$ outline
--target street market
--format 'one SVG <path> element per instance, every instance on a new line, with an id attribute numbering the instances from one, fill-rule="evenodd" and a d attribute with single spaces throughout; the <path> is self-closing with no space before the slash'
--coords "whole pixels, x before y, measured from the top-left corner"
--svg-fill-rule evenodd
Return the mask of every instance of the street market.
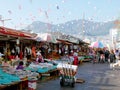
<path id="1" fill-rule="evenodd" d="M 120 9 L 119 6 L 120 0 L 103 0 L 99 1 L 85 0 L 46 0 L 37 0 L 39 1 L 31 0 L 1 0 L 0 7 L 0 90 L 120 90 L 120 83 L 119 79 L 120 73 L 119 74 L 120 66 L 120 20 L 119 13 Z"/>
<path id="2" fill-rule="evenodd" d="M 45 76 L 53 77 L 54 76 L 58 76 L 59 74 L 59 70 L 57 65 L 59 65 L 59 61 L 63 63 L 64 60 L 67 63 L 71 63 L 75 60 L 72 58 L 73 52 L 73 51 L 76 52 L 78 47 L 79 48 L 80 48 L 79 43 L 72 43 L 72 41 L 67 39 L 67 36 L 63 36 L 66 38 L 61 38 L 62 41 L 59 41 L 58 42 L 54 43 L 51 41 L 49 41 L 50 39 L 47 40 L 47 38 L 43 40 L 41 36 L 41 41 L 36 40 L 39 38 L 34 38 L 38 35 L 36 34 L 32 35 L 32 34 L 24 32 L 19 32 L 16 30 L 11 30 L 7 28 L 2 27 L 0 28 L 1 32 L 0 31 L 1 38 L 7 38 L 2 40 L 0 40 L 0 42 L 4 42 L 3 45 L 1 44 L 1 62 L 1 72 L 3 76 L 9 75 L 8 76 L 10 79 L 10 75 L 13 79 L 13 81 L 7 81 L 11 79 L 6 80 L 2 79 L 7 77 L 2 77 L 0 82 L 2 86 L 1 87 L 5 86 L 4 88 L 11 85 L 11 87 L 14 82 L 20 84 L 26 82 L 24 83 L 30 82 L 30 79 L 35 79 L 37 84 L 37 80 L 41 79 L 41 81 L 44 77 Z M 30 88 L 29 87 L 26 83 L 25 85 L 27 86 L 18 85 L 18 86 L 22 86 L 17 89 L 21 88 L 21 90 L 25 88 L 26 87 Z M 67 55 L 71 55 L 71 60 L 72 61 L 68 62 L 69 56 Z M 84 59 L 79 58 L 78 63 Z M 88 43 L 82 42 L 81 46 Z M 4 29 L 6 30 L 5 35 L 4 33 Z M 29 43 L 29 47 L 24 45 L 28 45 Z M 21 65 L 18 67 L 19 63 Z M 42 58 L 39 57 L 42 55 Z M 3 47 L 6 49 L 2 49 Z M 87 56 L 87 52 L 83 52 L 86 53 Z M 47 54 L 51 54 L 50 56 Z M 7 31 L 10 30 L 10 32 Z M 71 51 L 71 52 L 68 51 L 72 50 Z M 18 68 L 18 69 L 15 68 L 19 67 Z M 21 67 L 23 67 L 25 68 L 21 68 Z M 11 76 L 12 74 L 13 76 L 13 77 Z M 30 42 L 27 41 L 29 40 Z M 64 50 L 62 51 L 59 50 Z M 43 61 L 41 61 L 42 60 L 43 58 Z M 6 73 L 5 75 L 3 74 Z M 48 38 L 50 38 L 49 36 Z M 58 39 L 60 40 L 60 38 Z M 40 59 L 40 61 L 38 60 Z M 20 66 L 20 70 L 19 69 Z M 34 88 L 36 88 L 35 86 Z M 56 40 L 57 41 L 57 38 Z M 71 44 L 68 44 L 69 43 Z M 50 49 L 52 50 L 49 50 Z M 22 62 L 24 63 L 21 63 Z M 24 66 L 21 66 L 22 65 Z M 15 79 L 16 78 L 18 79 Z"/>

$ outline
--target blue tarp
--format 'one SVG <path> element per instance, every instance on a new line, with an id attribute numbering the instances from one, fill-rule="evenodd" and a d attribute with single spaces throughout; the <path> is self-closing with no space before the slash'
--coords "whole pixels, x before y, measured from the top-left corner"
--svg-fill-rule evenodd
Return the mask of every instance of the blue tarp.
<path id="1" fill-rule="evenodd" d="M 57 66 L 53 66 L 49 68 L 40 68 L 36 71 L 39 73 L 44 73 L 48 72 L 57 68 Z"/>
<path id="2" fill-rule="evenodd" d="M 0 71 L 0 85 L 7 84 L 12 84 L 10 83 L 20 81 L 20 78 L 17 76 L 6 73 L 4 71 L 3 72 L 1 68 Z"/>

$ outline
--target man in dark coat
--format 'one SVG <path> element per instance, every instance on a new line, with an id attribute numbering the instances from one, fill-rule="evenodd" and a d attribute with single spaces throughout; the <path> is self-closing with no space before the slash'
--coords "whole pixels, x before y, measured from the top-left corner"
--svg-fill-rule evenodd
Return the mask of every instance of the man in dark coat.
<path id="1" fill-rule="evenodd" d="M 108 62 L 109 54 L 110 54 L 109 50 L 105 50 L 105 54 L 104 52 L 105 56 L 105 62 Z"/>

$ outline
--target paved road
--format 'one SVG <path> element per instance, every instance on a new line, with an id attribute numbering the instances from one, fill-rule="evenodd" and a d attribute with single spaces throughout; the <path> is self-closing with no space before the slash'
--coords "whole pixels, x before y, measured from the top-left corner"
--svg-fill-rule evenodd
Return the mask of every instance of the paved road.
<path id="1" fill-rule="evenodd" d="M 120 90 L 120 69 L 118 68 L 115 70 L 111 70 L 109 66 L 109 64 L 99 64 L 101 63 L 97 64 L 87 63 L 83 63 L 83 64 L 79 66 L 78 71 L 76 75 L 77 78 L 81 78 L 85 80 L 85 83 L 81 84 L 80 83 L 76 83 L 74 88 L 72 88 L 69 86 L 61 87 L 59 83 L 60 82 L 59 78 L 58 78 L 54 80 L 47 81 L 43 83 L 38 83 L 37 90 Z"/>

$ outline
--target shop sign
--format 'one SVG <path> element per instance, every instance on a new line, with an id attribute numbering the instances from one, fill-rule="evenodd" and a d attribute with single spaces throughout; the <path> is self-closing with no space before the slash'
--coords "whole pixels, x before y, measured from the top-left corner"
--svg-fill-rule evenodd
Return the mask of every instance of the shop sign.
<path id="1" fill-rule="evenodd" d="M 60 38 L 59 39 L 67 41 L 74 43 L 78 43 L 77 44 L 79 43 L 79 39 L 76 38 L 68 35 L 62 35 L 58 37 Z"/>
<path id="2" fill-rule="evenodd" d="M 70 42 L 77 43 L 78 45 L 79 41 L 79 40 L 75 38 L 71 37 L 69 39 Z"/>

